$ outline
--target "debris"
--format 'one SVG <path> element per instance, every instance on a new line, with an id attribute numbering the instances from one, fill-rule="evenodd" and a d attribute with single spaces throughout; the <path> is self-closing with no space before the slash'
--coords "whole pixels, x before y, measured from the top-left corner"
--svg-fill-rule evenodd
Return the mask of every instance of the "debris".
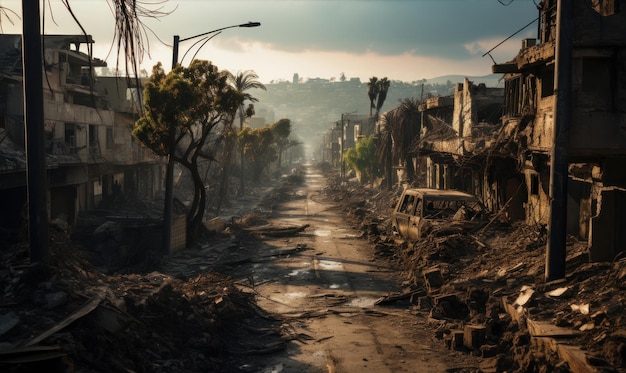
<path id="1" fill-rule="evenodd" d="M 405 293 L 397 294 L 390 294 L 386 296 L 380 298 L 375 301 L 374 305 L 385 305 L 397 302 L 399 300 L 412 299 L 416 296 L 421 297 L 427 294 L 422 288 L 418 290 L 410 291 Z"/>
<path id="2" fill-rule="evenodd" d="M 589 309 L 589 304 L 587 303 L 585 304 L 571 304 L 570 306 L 572 310 L 572 311 L 579 312 L 584 315 L 588 315 L 590 310 Z"/>
<path id="3" fill-rule="evenodd" d="M 45 308 L 48 309 L 52 309 L 66 304 L 68 300 L 68 296 L 66 292 L 60 291 L 56 291 L 58 292 L 49 293 L 45 295 L 45 303 L 46 301 Z"/>
<path id="4" fill-rule="evenodd" d="M 444 284 L 444 280 L 441 271 L 438 267 L 430 267 L 432 268 L 425 269 L 423 273 L 425 283 L 428 290 L 428 293 L 432 293 L 438 289 Z"/>
<path id="5" fill-rule="evenodd" d="M 584 324 L 579 328 L 580 331 L 584 331 L 591 330 L 595 328 L 595 323 L 593 322 L 589 322 Z"/>
<path id="6" fill-rule="evenodd" d="M 221 218 L 217 217 L 214 218 L 204 222 L 203 223 L 205 227 L 208 231 L 215 232 L 221 232 L 223 231 L 225 227 L 225 223 L 224 222 Z"/>
<path id="7" fill-rule="evenodd" d="M 546 293 L 546 296 L 551 297 L 559 297 L 566 293 L 569 289 L 569 287 L 563 287 L 552 290 Z"/>
<path id="8" fill-rule="evenodd" d="M 16 347 L 29 347 L 35 345 L 61 330 L 77 320 L 92 312 L 102 301 L 106 296 L 100 292 L 95 295 L 79 309 L 55 325 L 38 336 L 24 343 L 18 343 Z"/>
<path id="9" fill-rule="evenodd" d="M 486 342 L 486 325 L 476 325 L 466 324 L 464 330 L 463 345 L 467 348 L 471 350 L 476 349 L 480 349 Z"/>
<path id="10" fill-rule="evenodd" d="M 0 315 L 0 336 L 1 336 L 9 331 L 19 324 L 20 320 L 19 316 L 13 311 L 11 311 Z"/>
<path id="11" fill-rule="evenodd" d="M 261 235 L 277 237 L 283 237 L 288 236 L 295 235 L 303 231 L 310 226 L 308 224 L 298 226 L 279 227 L 271 226 L 264 226 L 252 228 L 248 228 L 247 230 L 256 234 Z"/>
<path id="12" fill-rule="evenodd" d="M 524 285 L 521 289 L 520 294 L 516 300 L 515 299 L 514 305 L 521 306 L 525 306 L 532 298 L 535 291 L 530 287 L 526 285 Z"/>

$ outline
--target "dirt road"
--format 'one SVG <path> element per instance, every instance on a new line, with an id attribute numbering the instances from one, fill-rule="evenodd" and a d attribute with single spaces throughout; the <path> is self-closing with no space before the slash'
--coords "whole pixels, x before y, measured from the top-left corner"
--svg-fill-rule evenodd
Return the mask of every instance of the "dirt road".
<path id="1" fill-rule="evenodd" d="M 401 291 L 396 270 L 374 259 L 373 249 L 366 240 L 356 237 L 356 233 L 344 219 L 340 210 L 330 202 L 326 202 L 322 192 L 325 182 L 324 177 L 308 167 L 304 183 L 288 198 L 275 207 L 271 219 L 273 226 L 310 225 L 304 232 L 287 237 L 264 237 L 261 250 L 267 259 L 238 269 L 252 274 L 259 305 L 269 312 L 281 315 L 285 327 L 296 337 L 283 352 L 269 357 L 266 361 L 251 363 L 242 362 L 241 367 L 264 372 L 427 372 L 462 371 L 479 365 L 471 356 L 444 349 L 442 341 L 434 337 L 434 325 L 428 325 L 425 315 L 412 314 L 407 303 L 393 307 L 375 305 L 376 300 L 392 292 Z"/>

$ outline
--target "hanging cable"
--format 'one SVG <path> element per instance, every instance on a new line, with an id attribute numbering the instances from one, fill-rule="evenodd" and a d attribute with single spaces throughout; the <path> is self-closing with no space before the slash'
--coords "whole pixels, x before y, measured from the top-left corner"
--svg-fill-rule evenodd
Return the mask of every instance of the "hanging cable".
<path id="1" fill-rule="evenodd" d="M 483 57 L 489 54 L 491 58 L 490 52 L 491 52 L 498 47 L 526 28 L 531 25 L 538 20 L 541 17 L 537 17 L 534 19 L 526 25 L 524 26 L 508 37 L 493 47 L 481 56 Z"/>

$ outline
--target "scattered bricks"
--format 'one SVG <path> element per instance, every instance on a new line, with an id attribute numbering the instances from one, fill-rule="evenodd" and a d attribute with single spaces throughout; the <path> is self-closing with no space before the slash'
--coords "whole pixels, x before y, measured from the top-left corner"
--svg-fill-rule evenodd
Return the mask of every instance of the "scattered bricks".
<path id="1" fill-rule="evenodd" d="M 441 287 L 444 283 L 443 277 L 439 268 L 437 267 L 431 267 L 423 271 L 424 282 L 425 281 L 428 293 L 435 291 Z"/>
<path id="2" fill-rule="evenodd" d="M 451 330 L 450 333 L 450 349 L 457 350 L 462 350 L 464 346 L 464 332 L 461 330 Z"/>
<path id="3" fill-rule="evenodd" d="M 432 297 L 428 296 L 420 296 L 422 297 L 418 297 L 417 304 L 417 309 L 420 310 L 425 311 L 430 310 L 433 308 L 434 304 Z"/>
<path id="4" fill-rule="evenodd" d="M 435 303 L 430 312 L 430 316 L 435 319 L 443 319 L 450 316 L 453 312 L 453 304 L 458 302 L 456 295 L 452 294 L 445 295 L 439 296 L 435 298 Z"/>
<path id="5" fill-rule="evenodd" d="M 486 340 L 486 325 L 473 325 L 469 324 L 464 327 L 464 343 L 465 347 L 471 350 L 478 349 L 485 344 Z"/>
<path id="6" fill-rule="evenodd" d="M 456 294 L 447 294 L 435 298 L 435 304 L 431 312 L 431 317 L 439 316 L 439 318 L 451 318 L 461 320 L 465 320 L 469 314 L 469 310 L 466 304 L 460 301 Z"/>
<path id="7" fill-rule="evenodd" d="M 476 313 L 485 313 L 486 311 L 487 302 L 489 299 L 489 292 L 483 289 L 473 288 L 468 291 L 468 302 L 470 310 Z"/>
<path id="8" fill-rule="evenodd" d="M 500 338 L 504 333 L 506 331 L 510 321 L 510 317 L 508 322 L 506 319 L 500 320 L 502 319 L 491 319 L 487 320 L 486 325 L 486 331 L 487 339 L 492 341 L 496 341 L 500 339 Z"/>

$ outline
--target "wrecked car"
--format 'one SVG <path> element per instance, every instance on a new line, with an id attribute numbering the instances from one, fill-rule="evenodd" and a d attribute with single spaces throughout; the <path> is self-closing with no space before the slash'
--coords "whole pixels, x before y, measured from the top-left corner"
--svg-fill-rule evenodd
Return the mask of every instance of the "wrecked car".
<path id="1" fill-rule="evenodd" d="M 455 190 L 442 190 L 422 188 L 411 188 L 404 190 L 394 209 L 392 219 L 392 227 L 394 235 L 404 239 L 417 240 L 427 234 L 443 235 L 466 231 L 473 231 L 487 224 L 487 213 L 482 203 L 477 197 L 467 193 Z"/>

